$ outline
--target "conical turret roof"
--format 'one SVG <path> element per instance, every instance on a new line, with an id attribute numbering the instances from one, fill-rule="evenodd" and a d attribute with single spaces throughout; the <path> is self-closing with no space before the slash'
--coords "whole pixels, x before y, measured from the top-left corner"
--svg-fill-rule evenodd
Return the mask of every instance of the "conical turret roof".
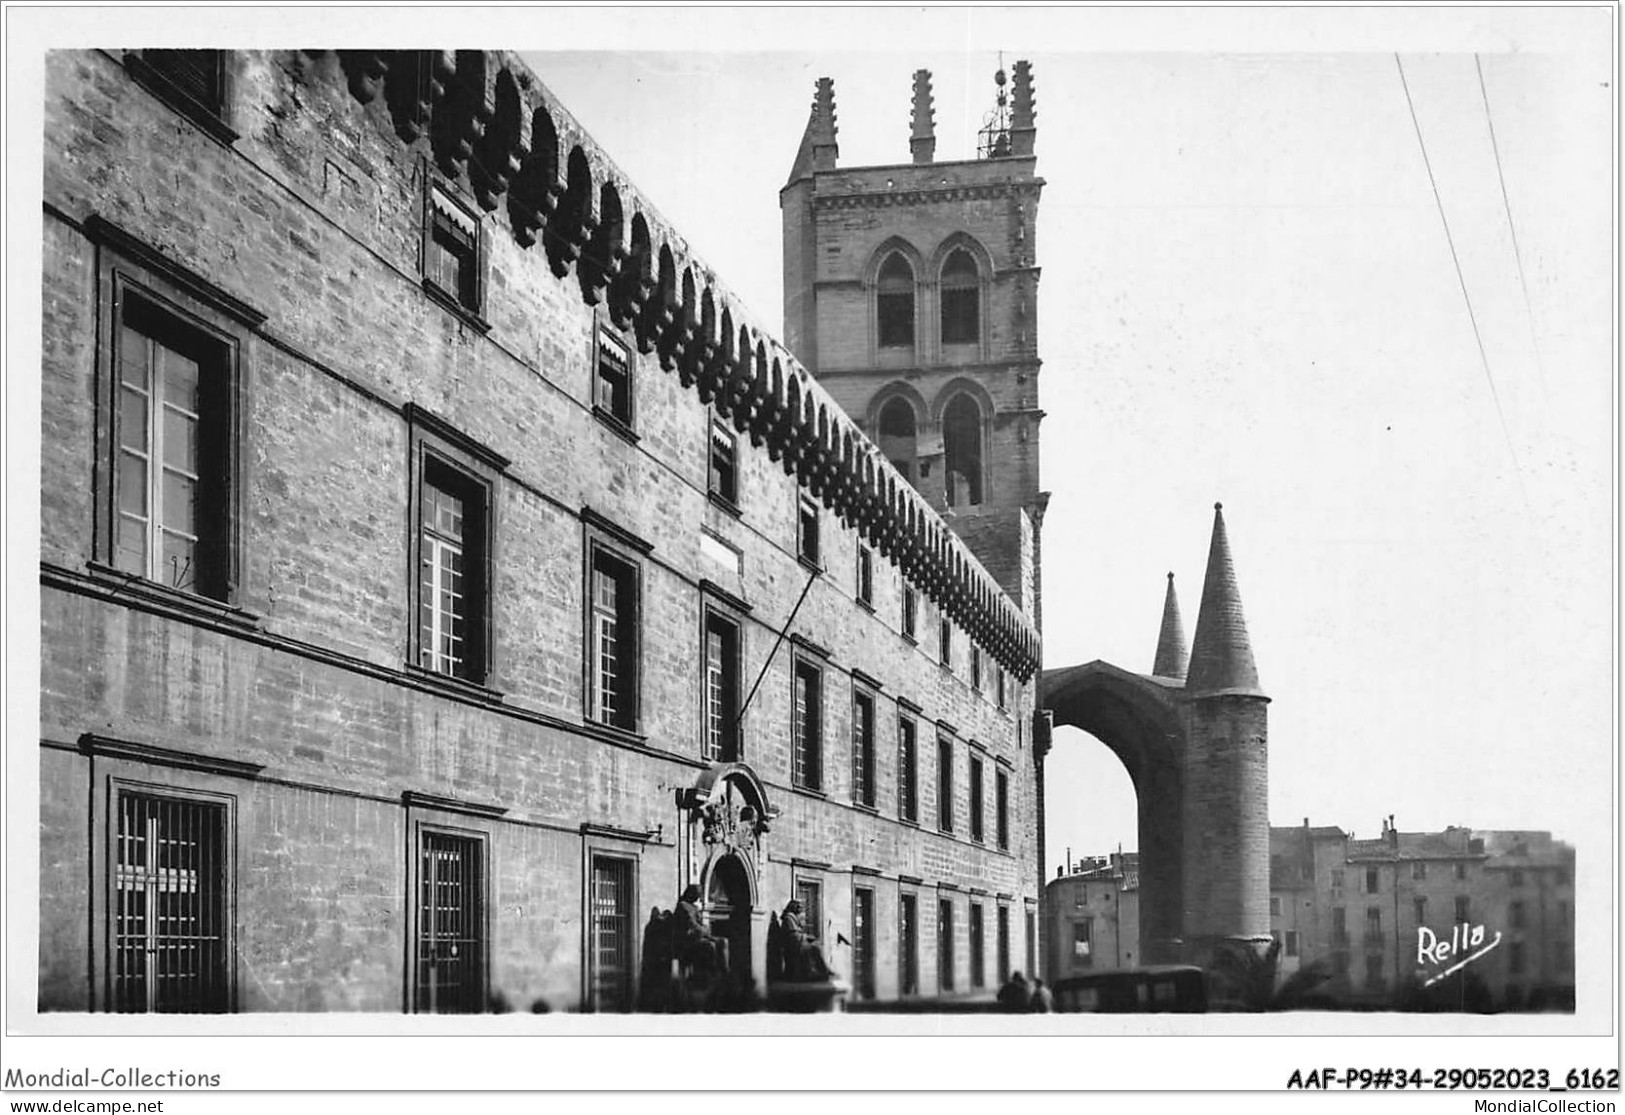
<path id="1" fill-rule="evenodd" d="M 1263 696 L 1247 631 L 1222 511 L 1222 504 L 1216 503 L 1213 531 L 1195 634 L 1191 651 L 1185 691 L 1194 695 L 1238 695 Z"/>
<path id="2" fill-rule="evenodd" d="M 1174 574 L 1169 572 L 1163 615 L 1152 671 L 1154 676 L 1184 679 L 1187 671 L 1188 661 L 1180 611 L 1174 585 Z"/>

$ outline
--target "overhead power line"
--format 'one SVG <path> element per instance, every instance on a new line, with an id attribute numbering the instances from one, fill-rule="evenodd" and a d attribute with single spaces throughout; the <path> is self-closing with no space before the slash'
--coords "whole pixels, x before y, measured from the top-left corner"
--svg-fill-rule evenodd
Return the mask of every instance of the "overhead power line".
<path id="1" fill-rule="evenodd" d="M 1394 56 L 1418 143 L 1434 197 L 1480 356 L 1481 363 L 1495 408 L 1502 433 L 1525 504 L 1528 505 L 1527 493 L 1523 491 L 1522 473 L 1501 405 L 1479 327 L 1436 180 L 1427 151 L 1401 60 L 1397 51 Z"/>

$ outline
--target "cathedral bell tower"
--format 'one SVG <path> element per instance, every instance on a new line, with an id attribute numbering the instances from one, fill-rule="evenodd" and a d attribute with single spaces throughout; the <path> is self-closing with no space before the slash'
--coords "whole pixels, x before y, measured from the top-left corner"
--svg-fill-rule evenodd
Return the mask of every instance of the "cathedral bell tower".
<path id="1" fill-rule="evenodd" d="M 1043 181 L 1035 175 L 1035 114 L 1031 66 L 1019 60 L 1010 79 L 1001 67 L 995 76 L 995 106 L 979 134 L 975 159 L 937 162 L 931 74 L 921 69 L 914 74 L 908 162 L 865 167 L 839 167 L 833 81 L 819 79 L 809 120 L 787 183 L 782 190 L 785 336 L 788 346 L 916 489 L 935 507 L 1016 602 L 1041 623 L 1040 530 L 1048 493 L 1040 491 L 1037 310 L 1036 212 Z"/>

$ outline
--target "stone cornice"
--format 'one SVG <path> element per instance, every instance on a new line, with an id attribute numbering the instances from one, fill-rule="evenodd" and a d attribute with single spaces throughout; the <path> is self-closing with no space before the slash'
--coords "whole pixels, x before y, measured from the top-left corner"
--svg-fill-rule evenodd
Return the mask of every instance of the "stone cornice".
<path id="1" fill-rule="evenodd" d="M 930 505 L 901 477 L 855 423 L 781 344 L 751 321 L 738 302 L 518 57 L 508 52 L 341 50 L 337 67 L 310 67 L 308 78 L 341 73 L 352 97 L 363 105 L 382 101 L 384 111 L 372 117 L 408 146 L 425 139 L 438 171 L 459 184 L 467 182 L 482 209 L 502 217 L 520 248 L 538 247 L 537 260 L 560 282 L 576 272 L 569 286 L 634 338 L 640 353 L 658 353 L 659 364 L 739 431 L 894 564 L 997 660 L 1024 682 L 1034 675 L 1040 656 L 1039 632 Z M 1005 195 L 1037 196 L 1042 179 L 815 200 L 813 204 L 908 204 Z M 312 61 L 324 51 L 303 51 Z"/>
<path id="2" fill-rule="evenodd" d="M 918 189 L 887 190 L 870 193 L 854 193 L 831 195 L 813 195 L 812 204 L 815 209 L 856 209 L 950 203 L 1004 197 L 1037 197 L 1042 187 L 1042 182 L 1005 182 L 984 184 L 966 184 Z"/>

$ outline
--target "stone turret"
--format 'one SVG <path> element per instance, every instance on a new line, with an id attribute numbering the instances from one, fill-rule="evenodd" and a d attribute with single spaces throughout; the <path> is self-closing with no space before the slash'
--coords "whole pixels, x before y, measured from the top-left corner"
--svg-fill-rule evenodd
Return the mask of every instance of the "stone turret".
<path id="1" fill-rule="evenodd" d="M 935 145 L 933 100 L 930 71 L 923 69 L 915 71 L 914 78 L 910 146 L 913 163 L 917 165 L 930 164 L 934 158 Z"/>
<path id="2" fill-rule="evenodd" d="M 1188 661 L 1180 611 L 1174 584 L 1174 574 L 1169 571 L 1162 621 L 1152 671 L 1157 676 L 1184 680 L 1186 676 Z"/>

